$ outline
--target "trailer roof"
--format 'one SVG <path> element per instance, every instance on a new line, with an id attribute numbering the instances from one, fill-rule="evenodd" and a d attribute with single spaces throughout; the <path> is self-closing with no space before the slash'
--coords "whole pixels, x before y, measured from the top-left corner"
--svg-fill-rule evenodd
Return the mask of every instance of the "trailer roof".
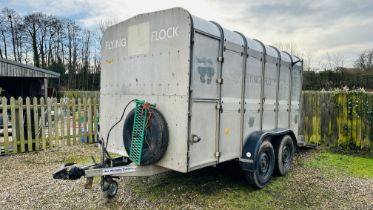
<path id="1" fill-rule="evenodd" d="M 233 31 L 225 28 L 217 23 L 212 21 L 208 21 L 193 15 L 191 15 L 193 22 L 193 28 L 201 33 L 209 35 L 216 38 L 221 38 L 222 35 L 225 41 L 231 42 L 243 46 L 244 40 L 239 34 L 239 32 Z M 276 47 L 267 45 L 255 39 L 249 38 L 246 35 L 245 37 L 247 44 L 247 48 L 257 52 L 258 53 L 265 53 L 269 59 L 276 60 L 279 58 L 285 62 L 295 62 L 302 59 L 295 56 L 279 50 Z M 219 30 L 220 27 L 223 31 L 223 35 Z M 294 64 L 300 66 L 300 63 Z"/>
<path id="2" fill-rule="evenodd" d="M 59 78 L 60 74 L 55 72 L 36 67 L 29 65 L 22 64 L 17 62 L 1 58 L 0 59 L 0 77 L 23 77 L 44 78 Z"/>

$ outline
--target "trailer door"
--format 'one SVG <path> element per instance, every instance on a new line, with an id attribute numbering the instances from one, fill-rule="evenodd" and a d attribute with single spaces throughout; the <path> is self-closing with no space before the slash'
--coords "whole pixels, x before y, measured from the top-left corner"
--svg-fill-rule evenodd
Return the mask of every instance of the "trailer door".
<path id="1" fill-rule="evenodd" d="M 282 62 L 281 64 L 279 80 L 279 93 L 278 100 L 279 98 L 278 105 L 278 128 L 288 128 L 289 126 L 289 105 L 290 89 L 290 65 L 292 65 L 288 62 Z M 282 56 L 286 56 L 288 55 L 284 55 Z"/>
<path id="2" fill-rule="evenodd" d="M 264 75 L 264 80 L 263 109 L 262 130 L 270 130 L 275 128 L 276 108 L 276 92 L 278 80 L 278 73 L 277 69 L 278 61 L 277 53 L 274 49 L 270 47 L 266 47 L 267 54 L 266 59 Z"/>
<path id="3" fill-rule="evenodd" d="M 294 133 L 298 139 L 299 132 L 300 110 L 300 103 L 302 84 L 302 73 L 303 67 L 302 65 L 298 63 L 298 64 L 294 65 L 291 74 L 292 85 L 291 86 L 291 104 L 290 123 L 290 127 L 294 132 Z M 296 58 L 295 61 L 299 61 Z"/>
<path id="4" fill-rule="evenodd" d="M 217 144 L 216 140 L 217 134 L 217 121 L 219 113 L 217 107 L 219 101 L 218 96 L 218 92 L 219 84 L 216 82 L 218 77 L 218 57 L 220 41 L 219 38 L 200 33 L 197 30 L 194 35 L 193 56 L 193 63 L 191 73 L 191 111 L 189 145 L 189 158 L 188 171 L 217 163 L 216 150 Z"/>
<path id="5" fill-rule="evenodd" d="M 220 153 L 219 162 L 227 161 L 239 157 L 241 154 L 240 146 L 241 146 L 241 106 L 242 82 L 243 66 L 243 54 L 244 56 L 243 39 L 238 34 L 224 30 L 225 45 L 224 49 L 224 59 L 222 71 L 222 75 L 223 81 L 221 87 L 221 105 L 222 107 L 220 119 L 220 126 L 219 151 Z"/>

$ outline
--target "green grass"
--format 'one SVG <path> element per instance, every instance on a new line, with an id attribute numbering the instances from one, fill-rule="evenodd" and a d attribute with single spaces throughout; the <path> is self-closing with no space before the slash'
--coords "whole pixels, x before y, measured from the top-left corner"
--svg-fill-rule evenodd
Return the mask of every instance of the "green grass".
<path id="1" fill-rule="evenodd" d="M 239 167 L 231 165 L 223 165 L 225 166 L 214 168 L 211 167 L 199 170 L 186 174 L 171 172 L 157 178 L 157 181 L 147 181 L 147 178 L 136 178 L 131 183 L 131 189 L 141 197 L 153 202 L 159 202 L 160 205 L 166 208 L 182 206 L 186 203 L 193 203 L 206 208 L 212 207 L 214 208 L 225 209 L 229 207 L 229 209 L 275 209 L 274 203 L 271 201 L 275 200 L 284 188 L 284 180 L 287 177 L 275 177 L 264 189 L 260 190 L 255 189 L 249 186 L 245 180 L 244 176 Z M 164 202 L 165 200 L 169 201 L 172 200 L 172 207 L 169 202 Z"/>
<path id="2" fill-rule="evenodd" d="M 299 176 L 291 171 L 286 177 L 274 177 L 267 186 L 260 190 L 255 189 L 249 186 L 245 180 L 244 175 L 236 163 L 219 165 L 217 168 L 209 167 L 186 174 L 171 172 L 151 178 L 134 178 L 128 184 L 131 191 L 140 197 L 154 203 L 161 209 L 172 209 L 189 204 L 193 204 L 187 208 L 192 208 L 245 209 L 276 209 L 280 208 L 291 209 L 303 209 L 307 206 L 322 206 L 322 203 L 333 198 L 333 193 L 314 184 L 304 188 L 297 185 L 306 183 L 299 183 L 299 177 L 296 181 L 294 176 Z M 323 151 L 322 152 L 312 151 L 312 158 L 296 162 L 298 169 L 311 167 L 320 169 L 320 177 L 330 174 L 334 176 L 352 176 L 373 178 L 373 159 L 363 157 L 339 154 Z"/>
<path id="3" fill-rule="evenodd" d="M 248 186 L 248 184 L 244 182 L 240 184 L 234 185 L 228 188 L 224 191 L 217 194 L 218 195 L 209 196 L 208 200 L 211 204 L 215 204 L 219 208 L 225 208 L 229 207 L 231 209 L 274 209 L 275 207 L 274 202 L 283 189 L 284 185 L 283 178 L 275 177 L 264 189 L 260 190 L 254 189 Z"/>
<path id="4" fill-rule="evenodd" d="M 320 155 L 316 157 L 316 158 L 306 162 L 305 165 L 308 166 L 325 170 L 326 169 L 331 170 L 329 169 L 334 169 L 335 172 L 340 173 L 344 173 L 353 176 L 369 178 L 373 178 L 373 160 L 372 158 L 356 156 L 353 155 L 339 154 L 326 151 L 321 151 Z"/>

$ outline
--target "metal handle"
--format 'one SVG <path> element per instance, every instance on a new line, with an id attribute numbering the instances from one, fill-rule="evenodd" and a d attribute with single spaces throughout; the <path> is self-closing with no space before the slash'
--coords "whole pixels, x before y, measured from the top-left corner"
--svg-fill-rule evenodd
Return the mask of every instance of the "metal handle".
<path id="1" fill-rule="evenodd" d="M 202 139 L 200 137 L 195 134 L 192 134 L 191 140 L 193 143 L 197 143 Z"/>

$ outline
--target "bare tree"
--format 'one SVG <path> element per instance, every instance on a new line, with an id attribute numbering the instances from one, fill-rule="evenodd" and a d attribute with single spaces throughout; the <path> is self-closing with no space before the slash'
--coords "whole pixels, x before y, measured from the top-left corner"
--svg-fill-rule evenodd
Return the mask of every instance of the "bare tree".
<path id="1" fill-rule="evenodd" d="M 327 69 L 330 70 L 334 71 L 338 71 L 342 69 L 343 69 L 344 65 L 344 55 L 342 53 L 338 52 L 333 54 L 327 53 Z"/>
<path id="2" fill-rule="evenodd" d="M 311 50 L 306 50 L 301 57 L 304 59 L 304 69 L 307 71 L 312 71 L 313 54 Z"/>
<path id="3" fill-rule="evenodd" d="M 369 50 L 366 50 L 361 53 L 358 57 L 358 58 L 355 62 L 355 67 L 361 69 L 359 70 L 368 71 L 373 71 L 373 49 Z"/>
<path id="4" fill-rule="evenodd" d="M 23 59 L 23 56 L 28 53 L 26 51 L 29 49 L 23 44 L 25 43 L 27 38 L 25 28 L 24 22 L 22 17 L 18 16 L 17 18 L 14 18 L 15 28 L 15 41 L 16 45 L 17 61 L 21 63 L 22 63 Z"/>
<path id="5" fill-rule="evenodd" d="M 98 26 L 98 35 L 101 39 L 103 35 L 106 30 L 106 29 L 115 24 L 118 22 L 116 19 L 105 19 L 107 20 L 102 20 L 99 22 L 97 28 Z"/>
<path id="6" fill-rule="evenodd" d="M 39 53 L 38 49 L 37 38 L 39 31 L 40 25 L 39 23 L 41 18 L 43 14 L 41 13 L 31 13 L 33 14 L 26 15 L 24 18 L 25 25 L 25 29 L 29 34 L 31 40 L 30 40 L 32 48 L 33 54 L 33 62 L 36 67 L 40 67 Z"/>
<path id="7" fill-rule="evenodd" d="M 297 44 L 294 42 L 277 42 L 273 45 L 276 47 L 280 50 L 283 51 L 290 53 L 292 55 L 297 56 L 303 59 L 304 61 L 304 69 L 307 71 L 311 71 L 312 69 L 311 65 L 312 67 L 313 54 L 311 50 L 303 50 L 303 51 L 299 49 Z"/>
<path id="8" fill-rule="evenodd" d="M 2 10 L 1 8 L 0 31 L 2 38 L 4 49 L 6 51 L 5 56 L 8 60 L 8 51 L 9 47 L 10 45 L 13 52 L 13 59 L 18 62 L 22 62 L 23 52 L 23 45 L 25 37 L 24 34 L 24 28 L 23 19 L 15 10 L 8 8 L 3 8 Z M 3 57 L 1 52 L 1 57 Z M 7 42 L 10 40 L 10 43 Z"/>
<path id="9" fill-rule="evenodd" d="M 13 57 L 15 61 L 28 64 L 31 63 L 37 67 L 47 68 L 61 74 L 61 84 L 67 86 L 68 90 L 77 88 L 84 89 L 97 89 L 98 85 L 100 68 L 100 41 L 103 34 L 106 29 L 116 21 L 111 20 L 109 21 L 101 21 L 96 31 L 86 30 L 72 20 L 57 17 L 38 12 L 36 12 L 22 16 L 18 15 L 15 10 L 7 8 L 0 8 L 0 57 L 8 59 Z"/>
<path id="10" fill-rule="evenodd" d="M 338 52 L 339 53 L 335 53 L 333 56 L 333 61 L 335 68 L 336 71 L 339 71 L 343 69 L 344 67 L 344 55 L 342 53 Z"/>
<path id="11" fill-rule="evenodd" d="M 40 17 L 39 24 L 40 33 L 39 34 L 39 47 L 41 60 L 41 64 L 42 68 L 46 68 L 47 64 L 46 63 L 46 57 L 47 45 L 48 39 L 47 41 L 48 35 L 48 33 L 50 28 L 53 23 L 52 21 L 53 17 L 54 16 L 48 16 L 44 14 L 43 13 Z"/>
<path id="12" fill-rule="evenodd" d="M 77 64 L 78 54 L 78 48 L 79 48 L 78 44 L 79 44 L 78 40 L 81 29 L 74 21 L 68 21 L 66 26 L 67 30 L 67 40 L 68 60 L 68 89 L 70 88 L 74 88 L 76 87 L 75 82 L 76 75 L 78 74 Z"/>
<path id="13" fill-rule="evenodd" d="M 54 57 L 55 55 L 54 60 L 58 60 L 56 61 L 64 65 L 63 53 L 64 55 L 63 41 L 65 38 L 65 34 L 64 27 L 65 25 L 64 20 L 62 20 L 57 18 L 54 20 L 54 24 L 52 25 L 54 33 L 55 33 L 54 39 L 54 51 L 55 49 Z"/>
<path id="14" fill-rule="evenodd" d="M 82 69 L 83 85 L 82 89 L 88 90 L 89 71 L 90 55 L 91 35 L 92 33 L 88 30 L 84 30 L 82 34 L 81 56 Z"/>
<path id="15" fill-rule="evenodd" d="M 285 51 L 291 54 L 292 55 L 300 56 L 301 54 L 301 53 L 296 43 L 294 42 L 277 42 L 273 44 L 275 45 L 274 46 L 278 48 L 280 50 Z"/>
<path id="16" fill-rule="evenodd" d="M 8 28 L 6 22 L 6 15 L 5 17 L 3 13 L 0 13 L 0 31 L 2 38 L 2 42 L 4 49 L 4 57 L 1 53 L 1 56 L 2 58 L 5 57 L 6 60 L 8 57 L 7 40 L 7 36 Z"/>
<path id="17" fill-rule="evenodd" d="M 17 48 L 16 43 L 14 23 L 14 20 L 19 18 L 19 15 L 15 12 L 16 11 L 12 9 L 5 7 L 7 8 L 3 8 L 1 11 L 3 17 L 6 17 L 8 27 L 8 32 L 10 33 L 12 42 L 13 54 L 14 60 L 17 61 L 17 52 L 16 54 Z"/>

